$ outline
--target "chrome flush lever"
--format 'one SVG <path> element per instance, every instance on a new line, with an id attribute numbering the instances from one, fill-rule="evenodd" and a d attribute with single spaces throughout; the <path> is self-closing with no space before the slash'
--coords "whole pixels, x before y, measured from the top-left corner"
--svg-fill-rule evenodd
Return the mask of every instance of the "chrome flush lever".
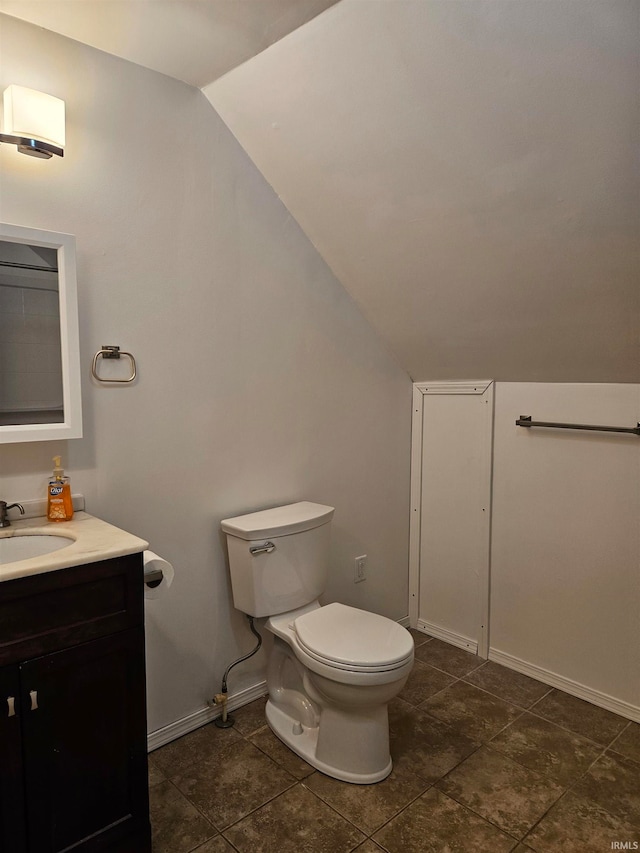
<path id="1" fill-rule="evenodd" d="M 256 546 L 252 546 L 248 549 L 252 555 L 256 555 L 262 553 L 271 553 L 276 547 L 274 543 L 267 541 L 262 545 Z"/>

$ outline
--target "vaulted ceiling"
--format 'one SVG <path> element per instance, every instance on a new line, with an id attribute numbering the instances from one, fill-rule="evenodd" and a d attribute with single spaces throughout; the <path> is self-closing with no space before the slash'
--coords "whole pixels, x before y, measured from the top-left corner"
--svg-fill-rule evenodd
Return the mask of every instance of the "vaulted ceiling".
<path id="1" fill-rule="evenodd" d="M 414 379 L 487 377 L 531 381 L 640 381 L 640 197 L 634 140 L 638 138 L 639 5 L 625 0 L 518 0 L 382 0 L 342 0 L 323 15 L 205 89 L 205 93 L 347 289 Z"/>
<path id="2" fill-rule="evenodd" d="M 199 86 L 413 379 L 485 378 L 525 381 L 640 381 L 640 195 L 637 171 L 639 19 L 637 0 L 363 0 L 168 0 L 46 0 L 0 0 L 0 9 Z"/>
<path id="3" fill-rule="evenodd" d="M 247 60 L 338 1 L 336 0 L 0 0 L 0 11 L 201 88 Z"/>

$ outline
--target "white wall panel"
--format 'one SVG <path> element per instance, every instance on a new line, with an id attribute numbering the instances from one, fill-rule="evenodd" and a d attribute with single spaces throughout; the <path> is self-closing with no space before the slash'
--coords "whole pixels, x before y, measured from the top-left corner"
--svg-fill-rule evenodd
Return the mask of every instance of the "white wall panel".
<path id="1" fill-rule="evenodd" d="M 520 428 L 513 424 L 520 414 L 530 415 L 536 420 L 635 427 L 640 417 L 640 386 L 634 385 L 498 383 L 496 389 L 491 604 L 491 657 L 505 655 L 504 662 L 532 667 L 529 672 L 544 677 L 566 679 L 565 689 L 622 712 L 640 715 L 640 438 L 633 435 Z"/>

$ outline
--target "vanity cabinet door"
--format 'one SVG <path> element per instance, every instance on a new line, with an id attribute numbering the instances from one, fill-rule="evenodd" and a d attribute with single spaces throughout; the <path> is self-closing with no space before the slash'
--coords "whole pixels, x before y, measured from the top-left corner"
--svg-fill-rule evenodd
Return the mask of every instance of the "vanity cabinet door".
<path id="1" fill-rule="evenodd" d="M 76 851 L 148 851 L 149 824 L 147 784 L 144 661 L 144 635 L 141 627 L 89 642 L 24 663 L 19 667 L 23 701 L 22 726 L 29 853 L 55 853 L 72 848 Z"/>
<path id="2" fill-rule="evenodd" d="M 22 764 L 20 703 L 19 698 L 19 671 L 17 666 L 0 668 L 0 853 L 24 853 L 26 847 Z"/>

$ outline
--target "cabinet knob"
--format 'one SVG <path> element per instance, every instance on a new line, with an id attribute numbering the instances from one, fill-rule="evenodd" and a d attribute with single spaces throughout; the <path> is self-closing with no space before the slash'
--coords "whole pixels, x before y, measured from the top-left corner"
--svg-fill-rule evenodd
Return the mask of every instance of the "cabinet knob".
<path id="1" fill-rule="evenodd" d="M 7 697 L 8 711 L 8 717 L 16 716 L 15 705 L 15 697 L 11 696 Z"/>
<path id="2" fill-rule="evenodd" d="M 38 709 L 38 701 L 37 692 L 36 690 L 32 690 L 29 694 L 30 695 L 31 703 L 31 711 Z"/>

